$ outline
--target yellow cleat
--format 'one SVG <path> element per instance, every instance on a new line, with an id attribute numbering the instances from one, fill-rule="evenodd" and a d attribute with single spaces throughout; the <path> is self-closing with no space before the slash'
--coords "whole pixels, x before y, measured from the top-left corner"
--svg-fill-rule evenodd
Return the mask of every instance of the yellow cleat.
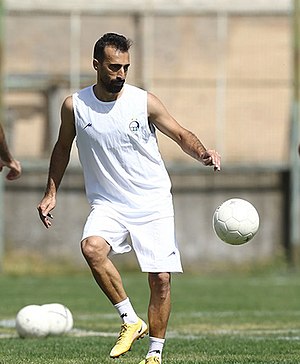
<path id="1" fill-rule="evenodd" d="M 147 334 L 148 330 L 146 323 L 140 319 L 137 320 L 139 321 L 135 324 L 128 324 L 126 323 L 122 324 L 118 339 L 115 345 L 112 349 L 110 353 L 110 357 L 112 358 L 116 358 L 124 354 L 131 349 L 131 347 L 135 340 L 142 338 Z"/>
<path id="2" fill-rule="evenodd" d="M 161 361 L 159 357 L 157 356 L 152 356 L 140 362 L 139 364 L 161 364 Z"/>

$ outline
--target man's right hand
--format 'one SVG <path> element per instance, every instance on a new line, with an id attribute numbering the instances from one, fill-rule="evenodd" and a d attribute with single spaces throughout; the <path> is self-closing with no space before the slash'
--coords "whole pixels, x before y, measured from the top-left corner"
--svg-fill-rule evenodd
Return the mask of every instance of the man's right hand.
<path id="1" fill-rule="evenodd" d="M 37 207 L 39 215 L 40 218 L 45 227 L 47 228 L 51 227 L 52 224 L 50 219 L 53 219 L 53 217 L 51 213 L 49 212 L 53 210 L 56 204 L 55 202 L 55 198 L 53 197 L 51 197 L 45 196 L 41 201 Z"/>

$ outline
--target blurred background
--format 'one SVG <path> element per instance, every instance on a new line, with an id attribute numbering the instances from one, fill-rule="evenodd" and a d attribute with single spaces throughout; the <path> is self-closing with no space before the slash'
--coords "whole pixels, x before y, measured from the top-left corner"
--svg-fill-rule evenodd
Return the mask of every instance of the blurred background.
<path id="1" fill-rule="evenodd" d="M 207 148 L 218 150 L 222 157 L 223 168 L 220 174 L 204 167 L 183 153 L 175 143 L 159 134 L 160 149 L 173 183 L 177 238 L 180 245 L 185 270 L 213 270 L 239 266 L 254 267 L 282 262 L 296 267 L 299 238 L 299 164 L 297 150 L 299 139 L 298 119 L 299 91 L 299 45 L 298 36 L 299 0 L 129 0 L 125 1 L 115 0 L 88 1 L 80 0 L 1 0 L 1 50 L 0 55 L 2 82 L 1 94 L 2 118 L 12 154 L 23 163 L 23 174 L 20 180 L 8 184 L 2 176 L 0 187 L 0 263 L 2 271 L 45 269 L 53 264 L 72 269 L 82 269 L 85 265 L 79 245 L 83 225 L 89 209 L 85 196 L 81 169 L 78 162 L 76 147 L 60 189 L 52 229 L 46 230 L 39 220 L 36 208 L 44 193 L 50 154 L 57 137 L 60 120 L 60 106 L 65 97 L 78 89 L 94 83 L 96 74 L 92 68 L 92 52 L 95 41 L 106 32 L 122 33 L 132 39 L 131 60 L 128 82 L 154 92 L 164 103 L 170 112 L 181 124 L 195 133 Z M 224 244 L 215 235 L 212 228 L 212 216 L 216 207 L 230 197 L 244 198 L 254 204 L 260 214 L 260 229 L 254 239 L 244 246 L 235 247 Z M 118 262 L 130 269 L 137 266 L 134 255 L 130 254 Z"/>

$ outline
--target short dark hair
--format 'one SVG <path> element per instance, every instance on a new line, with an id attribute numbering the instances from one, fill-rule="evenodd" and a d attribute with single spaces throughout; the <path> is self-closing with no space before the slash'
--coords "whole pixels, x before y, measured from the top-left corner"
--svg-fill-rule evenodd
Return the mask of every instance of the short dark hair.
<path id="1" fill-rule="evenodd" d="M 103 61 L 104 57 L 104 49 L 106 46 L 110 46 L 114 47 L 122 52 L 128 52 L 132 44 L 132 41 L 124 36 L 119 34 L 113 33 L 107 33 L 102 36 L 102 37 L 98 39 L 94 46 L 93 57 L 99 61 Z"/>

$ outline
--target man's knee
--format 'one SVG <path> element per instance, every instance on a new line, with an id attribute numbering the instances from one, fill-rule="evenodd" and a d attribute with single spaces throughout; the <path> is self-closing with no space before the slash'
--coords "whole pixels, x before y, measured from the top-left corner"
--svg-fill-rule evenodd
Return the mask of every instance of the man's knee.
<path id="1" fill-rule="evenodd" d="M 151 290 L 153 293 L 155 292 L 159 293 L 162 298 L 167 296 L 169 293 L 171 284 L 170 273 L 165 272 L 163 273 L 149 273 L 149 283 Z"/>
<path id="2" fill-rule="evenodd" d="M 101 237 L 91 236 L 81 241 L 81 250 L 85 258 L 89 261 L 93 259 L 100 258 L 106 258 L 110 250 L 110 248 L 106 241 L 102 238 Z"/>

